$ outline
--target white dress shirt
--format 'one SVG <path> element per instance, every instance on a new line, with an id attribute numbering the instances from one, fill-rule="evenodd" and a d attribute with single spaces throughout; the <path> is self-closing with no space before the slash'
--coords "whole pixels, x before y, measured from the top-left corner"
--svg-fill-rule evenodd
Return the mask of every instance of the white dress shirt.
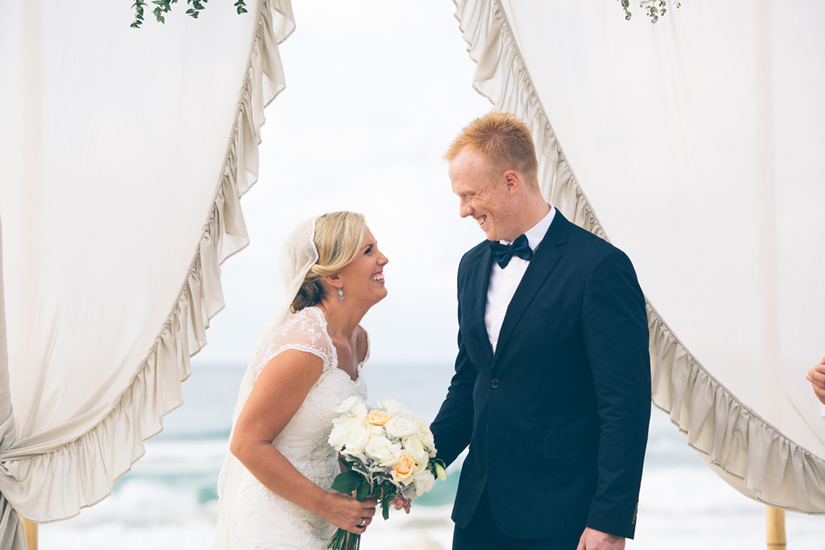
<path id="1" fill-rule="evenodd" d="M 502 269 L 494 260 L 488 288 L 487 299 L 484 319 L 489 339 L 494 353 L 496 348 L 502 324 L 508 307 L 530 263 L 514 255 L 506 267 Z M 550 211 L 539 223 L 525 233 L 529 246 L 534 252 L 544 237 L 554 218 L 556 210 L 549 202 Z M 501 240 L 502 244 L 510 245 L 511 241 Z"/>

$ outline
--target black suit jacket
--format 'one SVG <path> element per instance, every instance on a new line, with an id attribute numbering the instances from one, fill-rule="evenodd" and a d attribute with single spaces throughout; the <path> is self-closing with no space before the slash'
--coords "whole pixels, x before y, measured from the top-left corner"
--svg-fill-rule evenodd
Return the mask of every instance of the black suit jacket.
<path id="1" fill-rule="evenodd" d="M 445 400 L 432 426 L 439 457 L 450 463 L 469 445 L 469 453 L 463 465 L 452 518 L 460 527 L 467 527 L 486 484 L 495 523 L 502 532 L 515 538 L 540 538 L 580 534 L 585 527 L 632 539 L 649 422 L 651 393 L 647 319 L 644 298 L 631 263 L 624 253 L 603 240 L 570 223 L 558 212 L 536 251 L 507 310 L 494 355 L 483 323 L 493 256 L 486 241 L 467 252 L 460 262 L 458 277 L 459 331 L 455 372 Z"/>

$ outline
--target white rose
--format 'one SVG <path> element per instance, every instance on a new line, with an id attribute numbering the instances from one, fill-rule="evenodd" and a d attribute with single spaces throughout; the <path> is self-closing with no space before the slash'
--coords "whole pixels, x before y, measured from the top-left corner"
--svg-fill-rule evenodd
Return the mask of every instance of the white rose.
<path id="1" fill-rule="evenodd" d="M 396 417 L 408 418 L 410 413 L 408 409 L 401 403 L 393 399 L 385 399 L 379 403 L 380 408 L 391 414 Z"/>
<path id="2" fill-rule="evenodd" d="M 346 417 L 341 417 L 341 421 L 334 424 L 336 426 L 341 426 L 345 428 L 348 432 L 353 431 L 362 430 L 366 430 L 367 426 L 366 422 L 362 419 L 358 417 L 352 416 L 344 416 Z"/>
<path id="3" fill-rule="evenodd" d="M 416 424 L 411 420 L 399 416 L 395 416 L 384 426 L 389 436 L 397 439 L 414 434 L 416 431 Z"/>
<path id="4" fill-rule="evenodd" d="M 430 456 L 435 456 L 435 448 L 433 435 L 429 428 L 421 421 L 417 421 L 415 434 L 420 440 L 424 447 L 430 452 Z"/>
<path id="5" fill-rule="evenodd" d="M 336 425 L 332 430 L 328 439 L 328 443 L 337 451 L 340 451 L 343 447 L 346 441 L 347 437 L 347 429 L 342 425 Z"/>
<path id="6" fill-rule="evenodd" d="M 402 451 L 401 446 L 393 443 L 383 436 L 374 436 L 366 446 L 365 452 L 368 457 L 373 459 L 378 462 L 380 466 L 385 467 L 394 464 L 397 460 Z"/>
<path id="7" fill-rule="evenodd" d="M 367 425 L 368 430 L 372 436 L 385 436 L 386 434 L 384 427 L 380 426 L 371 425 Z"/>
<path id="8" fill-rule="evenodd" d="M 436 482 L 435 478 L 429 470 L 424 469 L 413 474 L 413 478 L 416 496 L 420 496 L 429 491 L 433 488 Z"/>
<path id="9" fill-rule="evenodd" d="M 411 435 L 403 439 L 403 448 L 415 459 L 416 463 L 426 465 L 429 460 L 429 452 L 426 450 L 418 437 L 414 435 Z"/>
<path id="10" fill-rule="evenodd" d="M 351 430 L 347 433 L 345 445 L 346 450 L 352 453 L 363 453 L 370 441 L 370 433 L 364 428 Z"/>
<path id="11" fill-rule="evenodd" d="M 344 400 L 335 410 L 336 413 L 342 414 L 346 414 L 360 418 L 366 417 L 368 411 L 367 407 L 361 398 L 357 396 L 353 396 Z"/>
<path id="12" fill-rule="evenodd" d="M 347 431 L 349 431 L 357 426 L 364 426 L 365 424 L 362 420 L 356 417 L 343 415 L 338 417 L 334 418 L 332 422 L 333 428 L 341 426 Z"/>

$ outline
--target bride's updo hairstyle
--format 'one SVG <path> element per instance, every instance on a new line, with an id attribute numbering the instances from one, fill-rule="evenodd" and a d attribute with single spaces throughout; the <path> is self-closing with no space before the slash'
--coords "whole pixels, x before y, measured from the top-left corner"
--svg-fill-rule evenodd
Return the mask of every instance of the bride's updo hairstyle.
<path id="1" fill-rule="evenodd" d="M 324 214 L 315 220 L 314 242 L 318 252 L 319 259 L 309 270 L 298 293 L 292 303 L 290 308 L 293 313 L 305 308 L 318 304 L 325 295 L 325 289 L 322 283 L 323 277 L 337 273 L 353 261 L 358 255 L 361 249 L 364 237 L 366 224 L 363 214 L 344 211 Z"/>

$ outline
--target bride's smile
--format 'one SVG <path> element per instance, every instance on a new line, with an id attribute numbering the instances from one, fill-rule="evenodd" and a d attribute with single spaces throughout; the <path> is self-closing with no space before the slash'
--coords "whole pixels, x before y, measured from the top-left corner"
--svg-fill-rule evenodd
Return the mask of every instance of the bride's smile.
<path id="1" fill-rule="evenodd" d="M 377 241 L 369 229 L 365 227 L 364 238 L 360 253 L 357 258 L 340 271 L 337 275 L 341 283 L 345 302 L 350 301 L 361 303 L 371 306 L 386 297 L 387 291 L 385 284 L 385 278 L 383 270 L 389 260 L 378 248 Z"/>

